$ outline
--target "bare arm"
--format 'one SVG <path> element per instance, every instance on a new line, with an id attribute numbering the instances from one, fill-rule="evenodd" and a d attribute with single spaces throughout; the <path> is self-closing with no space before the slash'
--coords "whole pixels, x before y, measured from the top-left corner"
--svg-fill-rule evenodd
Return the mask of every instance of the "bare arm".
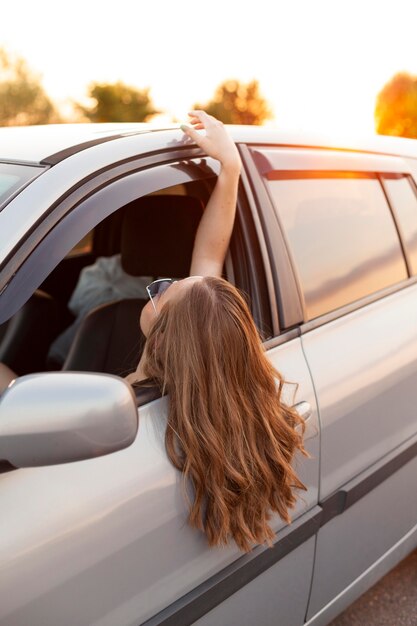
<path id="1" fill-rule="evenodd" d="M 210 198 L 200 222 L 195 238 L 190 271 L 190 275 L 209 276 L 221 276 L 224 262 L 230 241 L 235 217 L 238 185 L 241 166 L 240 156 L 235 145 L 223 124 L 203 111 L 191 111 L 190 116 L 194 128 L 182 127 L 183 131 L 189 136 L 210 156 L 220 161 L 221 165 L 221 170 Z M 206 130 L 205 136 L 198 133 L 202 128 Z"/>

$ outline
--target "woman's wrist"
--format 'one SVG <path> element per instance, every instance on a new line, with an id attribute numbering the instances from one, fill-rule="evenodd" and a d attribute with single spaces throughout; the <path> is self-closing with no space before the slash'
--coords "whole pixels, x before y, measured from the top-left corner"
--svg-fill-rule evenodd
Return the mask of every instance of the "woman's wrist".
<path id="1" fill-rule="evenodd" d="M 231 160 L 224 160 L 220 161 L 221 167 L 221 171 L 226 173 L 230 175 L 234 175 L 238 177 L 240 174 L 242 166 L 240 159 L 235 159 Z"/>

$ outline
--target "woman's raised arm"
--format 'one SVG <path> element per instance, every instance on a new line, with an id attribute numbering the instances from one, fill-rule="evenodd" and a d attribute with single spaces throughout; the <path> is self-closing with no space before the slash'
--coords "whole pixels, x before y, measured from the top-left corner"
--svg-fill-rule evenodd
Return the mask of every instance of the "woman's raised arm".
<path id="1" fill-rule="evenodd" d="M 241 167 L 241 161 L 237 148 L 223 124 L 203 111 L 196 110 L 190 112 L 192 128 L 185 125 L 181 126 L 182 130 L 186 134 L 210 156 L 220 161 L 221 170 L 200 222 L 195 238 L 190 271 L 190 276 L 216 276 L 221 277 L 224 263 L 232 232 L 235 217 L 238 185 Z M 202 129 L 206 131 L 205 136 L 196 132 Z"/>

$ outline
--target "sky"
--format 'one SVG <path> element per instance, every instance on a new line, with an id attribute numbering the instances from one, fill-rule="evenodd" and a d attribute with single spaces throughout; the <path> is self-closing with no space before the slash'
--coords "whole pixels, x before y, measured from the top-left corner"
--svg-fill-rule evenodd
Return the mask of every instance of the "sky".
<path id="1" fill-rule="evenodd" d="M 43 85 L 49 96 L 66 112 L 72 100 L 85 102 L 90 82 L 115 82 L 119 80 L 138 88 L 148 88 L 156 108 L 166 111 L 166 120 L 187 121 L 187 113 L 196 102 L 204 103 L 212 97 L 217 85 L 227 79 L 236 79 L 247 82 L 257 78 L 263 96 L 267 99 L 274 112 L 273 126 L 284 129 L 340 130 L 354 134 L 374 133 L 374 110 L 377 94 L 396 72 L 404 71 L 417 76 L 417 0 L 290 0 L 286 2 L 279 0 L 212 0 L 208 2 L 181 0 L 120 0 L 109 2 L 94 0 L 51 1 L 47 0 L 11 2 L 2 1 L 1 5 L 0 46 L 25 58 L 32 69 L 41 75 Z"/>

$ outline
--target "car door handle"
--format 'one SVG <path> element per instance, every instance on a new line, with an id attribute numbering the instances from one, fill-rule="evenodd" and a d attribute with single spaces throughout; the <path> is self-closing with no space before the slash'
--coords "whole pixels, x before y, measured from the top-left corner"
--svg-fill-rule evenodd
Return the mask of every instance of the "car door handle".
<path id="1" fill-rule="evenodd" d="M 301 401 L 292 406 L 295 408 L 300 416 L 306 421 L 310 419 L 312 414 L 312 409 L 310 404 L 306 401 Z"/>

